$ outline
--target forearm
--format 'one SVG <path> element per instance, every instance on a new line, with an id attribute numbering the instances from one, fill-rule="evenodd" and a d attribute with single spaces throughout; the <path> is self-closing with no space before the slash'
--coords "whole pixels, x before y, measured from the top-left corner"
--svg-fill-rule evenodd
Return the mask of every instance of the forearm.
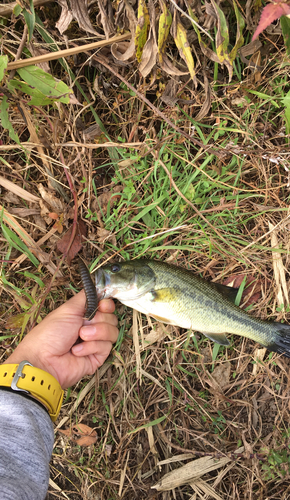
<path id="1" fill-rule="evenodd" d="M 49 463 L 53 447 L 53 427 L 49 414 L 31 399 L 26 399 L 20 395 L 0 389 L 1 425 L 0 456 L 0 500 L 41 500 L 45 498 L 47 491 L 49 476 Z"/>

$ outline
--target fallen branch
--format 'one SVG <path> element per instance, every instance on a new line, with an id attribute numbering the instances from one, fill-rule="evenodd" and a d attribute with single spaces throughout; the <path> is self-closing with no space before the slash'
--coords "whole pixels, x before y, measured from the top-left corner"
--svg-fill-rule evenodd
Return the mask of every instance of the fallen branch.
<path id="1" fill-rule="evenodd" d="M 34 65 L 45 62 L 62 58 L 70 56 L 76 54 L 99 48 L 119 42 L 127 39 L 131 37 L 130 33 L 125 34 L 113 37 L 107 40 L 103 40 L 89 44 L 81 45 L 70 49 L 66 49 L 26 59 L 8 63 L 7 70 L 17 69 L 28 66 Z"/>

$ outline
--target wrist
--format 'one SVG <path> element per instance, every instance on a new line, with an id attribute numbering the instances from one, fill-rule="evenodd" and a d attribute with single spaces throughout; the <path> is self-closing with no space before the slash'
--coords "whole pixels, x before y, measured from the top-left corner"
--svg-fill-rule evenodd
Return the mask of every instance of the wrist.
<path id="1" fill-rule="evenodd" d="M 20 364 L 24 360 L 28 361 L 33 367 L 38 368 L 50 374 L 60 383 L 60 382 L 56 373 L 48 364 L 44 364 L 38 356 L 34 354 L 31 350 L 29 352 L 26 348 L 22 348 L 22 344 L 20 344 L 11 355 L 7 358 L 3 364 Z"/>
<path id="2" fill-rule="evenodd" d="M 59 414 L 63 398 L 64 393 L 58 381 L 49 373 L 30 364 L 27 360 L 23 360 L 20 364 L 10 363 L 5 363 L 0 366 L 0 386 L 17 394 L 24 395 L 31 398 L 44 406 L 48 412 L 53 422 L 56 420 Z"/>

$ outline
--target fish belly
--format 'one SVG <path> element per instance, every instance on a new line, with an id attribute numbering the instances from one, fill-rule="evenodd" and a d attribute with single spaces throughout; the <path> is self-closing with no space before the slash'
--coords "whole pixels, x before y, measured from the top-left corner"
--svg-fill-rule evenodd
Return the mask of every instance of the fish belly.
<path id="1" fill-rule="evenodd" d="M 117 297 L 123 304 L 155 318 L 159 321 L 206 334 L 235 334 L 252 339 L 264 345 L 268 345 L 272 340 L 272 335 L 270 323 L 251 317 L 243 311 L 227 302 L 223 305 L 209 301 L 206 304 L 201 296 L 199 300 L 193 300 L 185 294 L 182 301 L 177 296 L 175 300 L 163 301 L 156 301 L 153 293 L 149 292 L 137 299 L 129 300 L 122 300 L 122 298 Z"/>

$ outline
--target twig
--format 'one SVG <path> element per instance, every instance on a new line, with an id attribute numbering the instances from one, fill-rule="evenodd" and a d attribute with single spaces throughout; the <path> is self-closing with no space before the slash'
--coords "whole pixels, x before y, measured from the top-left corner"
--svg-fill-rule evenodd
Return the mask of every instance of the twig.
<path id="1" fill-rule="evenodd" d="M 15 57 L 15 61 L 14 62 L 18 60 L 20 57 L 22 53 L 24 46 L 26 42 L 28 31 L 28 27 L 25 23 L 24 28 L 22 38 Z M 9 81 L 14 77 L 16 70 L 14 70 L 16 69 L 12 70 L 9 76 L 8 81 Z"/>
<path id="2" fill-rule="evenodd" d="M 58 51 L 51 53 L 29 58 L 28 59 L 16 61 L 8 64 L 7 66 L 7 70 L 17 69 L 28 66 L 37 64 L 48 61 L 54 60 L 76 54 L 94 49 L 100 48 L 115 43 L 125 40 L 131 37 L 131 33 L 127 33 L 125 34 L 113 37 L 107 40 L 103 40 L 96 42 L 75 47 Z"/>

